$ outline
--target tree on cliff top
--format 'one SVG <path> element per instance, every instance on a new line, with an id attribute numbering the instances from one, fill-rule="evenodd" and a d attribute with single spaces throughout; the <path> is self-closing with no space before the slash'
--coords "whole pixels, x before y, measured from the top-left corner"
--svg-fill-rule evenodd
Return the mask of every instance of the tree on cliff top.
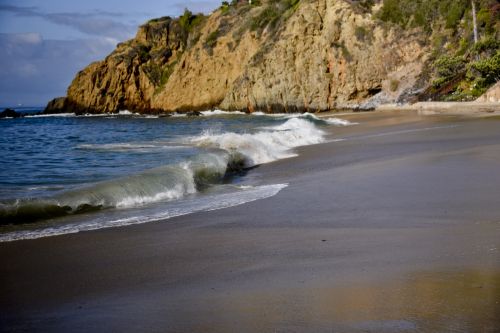
<path id="1" fill-rule="evenodd" d="M 430 73 L 434 73 L 432 98 L 440 98 L 455 100 L 468 100 L 473 99 L 484 92 L 498 77 L 498 60 L 500 49 L 498 44 L 489 42 L 493 40 L 500 40 L 500 5 L 497 0 L 383 0 L 383 4 L 376 15 L 380 20 L 397 25 L 404 29 L 420 28 L 427 33 L 430 46 L 433 48 L 433 57 L 429 65 Z"/>

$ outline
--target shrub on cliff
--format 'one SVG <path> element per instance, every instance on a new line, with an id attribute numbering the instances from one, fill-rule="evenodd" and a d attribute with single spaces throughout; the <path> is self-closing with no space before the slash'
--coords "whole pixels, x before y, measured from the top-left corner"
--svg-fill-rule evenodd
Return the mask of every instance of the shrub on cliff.
<path id="1" fill-rule="evenodd" d="M 443 56 L 437 60 L 434 64 L 436 68 L 437 74 L 441 77 L 448 78 L 452 77 L 465 70 L 465 62 L 463 58 L 459 56 Z"/>
<path id="2" fill-rule="evenodd" d="M 373 37 L 372 32 L 367 30 L 362 26 L 357 26 L 355 29 L 355 33 L 356 39 L 360 42 L 371 42 Z"/>
<path id="3" fill-rule="evenodd" d="M 214 30 L 216 31 L 213 31 L 207 36 L 205 41 L 203 45 L 204 47 L 211 56 L 213 54 L 213 50 L 212 49 L 216 46 L 218 37 L 219 37 L 219 30 Z"/>
<path id="4" fill-rule="evenodd" d="M 474 55 L 481 56 L 491 56 L 495 54 L 499 49 L 500 51 L 500 41 L 493 37 L 488 37 L 481 40 L 472 47 L 472 51 Z"/>
<path id="5" fill-rule="evenodd" d="M 385 22 L 396 25 L 404 29 L 419 28 L 428 34 L 433 52 L 433 61 L 429 62 L 428 72 L 433 74 L 432 86 L 422 97 L 426 99 L 430 96 L 434 99 L 470 100 L 485 90 L 498 79 L 498 58 L 500 22 L 500 5 L 497 0 L 384 0 L 380 9 L 375 16 Z M 479 41 L 476 43 L 473 18 L 473 3 L 476 11 L 476 24 Z"/>
<path id="6" fill-rule="evenodd" d="M 199 14 L 195 15 L 190 11 L 187 9 L 185 9 L 184 14 L 179 17 L 178 21 L 181 28 L 187 33 L 191 32 L 193 29 L 201 23 L 204 17 L 202 14 Z"/>
<path id="7" fill-rule="evenodd" d="M 259 15 L 253 18 L 250 27 L 252 31 L 262 31 L 267 28 L 272 28 L 276 27 L 279 20 L 288 18 L 287 12 L 291 13 L 296 10 L 300 3 L 300 0 L 280 0 L 278 1 L 270 2 L 260 13 Z"/>
<path id="8" fill-rule="evenodd" d="M 383 5 L 378 13 L 378 18 L 384 21 L 397 24 L 404 28 L 415 27 L 420 27 L 430 33 L 434 25 L 441 20 L 445 22 L 447 28 L 456 28 L 459 21 L 461 20 L 469 5 L 469 0 L 422 0 L 418 1 L 412 0 L 384 0 Z"/>
<path id="9" fill-rule="evenodd" d="M 438 76 L 433 82 L 433 87 L 438 88 L 445 84 L 449 82 L 458 76 L 464 74 L 466 70 L 466 63 L 463 57 L 457 56 L 448 56 L 446 55 L 441 57 L 434 62 L 434 66 Z"/>
<path id="10" fill-rule="evenodd" d="M 229 8 L 230 5 L 229 2 L 226 1 L 222 1 L 221 6 L 220 8 L 222 9 L 226 8 Z"/>
<path id="11" fill-rule="evenodd" d="M 202 14 L 194 14 L 186 8 L 184 12 L 178 19 L 178 23 L 182 31 L 182 41 L 184 46 L 189 47 L 189 44 L 193 45 L 193 40 L 196 41 L 199 37 L 199 33 L 193 33 L 198 26 L 204 21 L 206 17 Z M 192 39 L 191 40 L 188 44 L 188 39 Z"/>
<path id="12" fill-rule="evenodd" d="M 476 61 L 471 64 L 471 69 L 478 71 L 483 79 L 485 84 L 492 84 L 500 80 L 500 51 L 497 51 L 496 54 L 491 57 L 482 60 Z"/>

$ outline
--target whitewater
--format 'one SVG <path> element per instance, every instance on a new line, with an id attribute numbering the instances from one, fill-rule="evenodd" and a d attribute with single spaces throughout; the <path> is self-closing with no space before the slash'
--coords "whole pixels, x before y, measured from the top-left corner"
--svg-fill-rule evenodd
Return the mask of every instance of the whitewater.
<path id="1" fill-rule="evenodd" d="M 246 183 L 244 174 L 258 165 L 297 156 L 293 148 L 321 143 L 326 140 L 326 128 L 330 126 L 348 126 L 353 124 L 338 118 L 319 118 L 312 114 L 288 114 L 268 115 L 261 113 L 250 115 L 239 112 L 227 112 L 217 110 L 202 112 L 202 117 L 176 117 L 155 119 L 124 111 L 117 115 L 102 115 L 98 117 L 79 117 L 69 114 L 58 117 L 30 117 L 0 121 L 4 136 L 0 141 L 0 148 L 5 157 L 1 162 L 0 189 L 0 241 L 30 239 L 83 231 L 157 221 L 191 213 L 229 207 L 273 196 L 285 188 L 288 184 L 272 184 L 258 185 Z"/>

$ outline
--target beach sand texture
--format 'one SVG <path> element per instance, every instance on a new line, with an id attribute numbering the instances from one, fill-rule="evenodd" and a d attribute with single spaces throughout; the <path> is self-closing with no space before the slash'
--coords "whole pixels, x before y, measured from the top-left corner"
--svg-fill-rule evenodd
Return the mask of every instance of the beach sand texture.
<path id="1" fill-rule="evenodd" d="M 96 332 L 131 331 L 164 332 L 499 332 L 500 328 L 500 123 L 499 117 L 477 118 L 443 115 L 425 116 L 409 111 L 350 114 L 344 117 L 359 125 L 332 129 L 329 142 L 297 149 L 299 156 L 256 167 L 246 177 L 263 184 L 288 183 L 288 187 L 273 197 L 226 209 L 195 214 L 147 224 L 32 240 L 0 243 L 0 331 Z"/>

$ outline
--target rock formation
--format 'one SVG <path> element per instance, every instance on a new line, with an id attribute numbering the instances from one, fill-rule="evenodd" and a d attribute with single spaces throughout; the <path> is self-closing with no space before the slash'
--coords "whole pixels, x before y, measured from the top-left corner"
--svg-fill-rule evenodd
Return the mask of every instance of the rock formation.
<path id="1" fill-rule="evenodd" d="M 60 113 L 65 112 L 67 105 L 67 101 L 66 97 L 59 97 L 52 99 L 47 105 L 44 111 L 44 113 Z"/>
<path id="2" fill-rule="evenodd" d="M 0 118 L 19 118 L 24 116 L 20 113 L 15 111 L 15 110 L 8 108 L 7 108 L 0 112 Z"/>
<path id="3" fill-rule="evenodd" d="M 142 112 L 151 111 L 151 100 L 157 90 L 163 88 L 165 77 L 174 65 L 175 60 L 185 47 L 186 39 L 184 30 L 179 26 L 179 22 L 167 17 L 151 21 L 140 27 L 135 38 L 120 44 L 105 60 L 93 63 L 78 73 L 68 89 L 65 104 L 66 109 L 79 113 L 115 112 L 127 109 Z M 53 110 L 48 107 L 46 111 L 49 112 Z"/>
<path id="4" fill-rule="evenodd" d="M 500 81 L 494 85 L 485 93 L 476 100 L 478 102 L 500 102 Z"/>
<path id="5" fill-rule="evenodd" d="M 179 19 L 163 18 L 151 21 L 140 27 L 135 38 L 119 45 L 106 59 L 92 64 L 78 73 L 68 89 L 66 100 L 48 106 L 47 111 L 59 108 L 61 102 L 66 110 L 81 113 L 115 112 L 126 109 L 138 112 L 160 112 L 198 110 L 212 108 L 235 110 L 262 110 L 267 112 L 318 111 L 339 108 L 369 107 L 380 102 L 392 102 L 409 95 L 415 88 L 424 63 L 429 52 L 422 34 L 415 30 L 405 31 L 394 26 L 385 25 L 373 19 L 371 11 L 364 10 L 353 1 L 341 0 L 283 0 L 279 1 L 264 1 L 258 5 L 243 3 L 224 5 L 208 17 L 186 14 Z"/>
<path id="6" fill-rule="evenodd" d="M 277 36 L 268 40 L 258 57 L 253 57 L 244 72 L 232 86 L 222 103 L 222 108 L 241 109 L 246 107 L 270 111 L 293 111 L 297 110 L 314 111 L 358 107 L 375 95 L 384 95 L 386 100 L 395 100 L 404 89 L 411 88 L 416 81 L 425 51 L 418 38 L 394 29 L 386 29 L 377 25 L 368 13 L 357 13 L 349 2 L 329 0 L 305 2 L 289 19 Z M 390 82 L 396 80 L 403 84 L 391 88 Z"/>

